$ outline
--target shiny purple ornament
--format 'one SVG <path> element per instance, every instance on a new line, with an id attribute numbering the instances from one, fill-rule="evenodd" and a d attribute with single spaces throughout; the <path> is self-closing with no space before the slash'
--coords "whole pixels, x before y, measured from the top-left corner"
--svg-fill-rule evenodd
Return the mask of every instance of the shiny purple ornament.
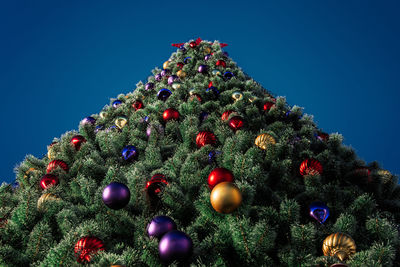
<path id="1" fill-rule="evenodd" d="M 155 80 L 157 81 L 161 81 L 162 77 L 160 73 L 159 73 L 155 75 Z"/>
<path id="2" fill-rule="evenodd" d="M 208 69 L 207 65 L 200 65 L 198 68 L 198 72 L 203 74 L 207 72 Z"/>
<path id="3" fill-rule="evenodd" d="M 191 256 L 193 249 L 193 243 L 191 239 L 188 235 L 181 231 L 174 230 L 164 234 L 159 243 L 159 253 L 160 257 L 164 262 L 181 261 L 181 262 L 187 260 Z"/>
<path id="4" fill-rule="evenodd" d="M 172 85 L 174 82 L 179 80 L 179 77 L 175 75 L 171 75 L 168 79 L 168 85 Z"/>
<path id="5" fill-rule="evenodd" d="M 170 217 L 166 216 L 155 216 L 148 225 L 147 228 L 147 232 L 150 237 L 155 237 L 160 238 L 165 234 L 170 231 L 178 229 L 177 228 L 176 224 Z"/>
<path id="6" fill-rule="evenodd" d="M 102 198 L 105 205 L 112 209 L 116 210 L 121 209 L 126 206 L 129 202 L 130 198 L 130 191 L 128 187 L 124 184 L 117 182 L 113 182 L 104 188 L 102 195 Z"/>
<path id="7" fill-rule="evenodd" d="M 211 58 L 211 54 L 207 54 L 206 56 L 205 54 L 204 60 L 207 61 Z"/>
<path id="8" fill-rule="evenodd" d="M 145 90 L 150 90 L 154 89 L 154 83 L 146 83 L 145 88 Z"/>
<path id="9" fill-rule="evenodd" d="M 87 117 L 82 120 L 81 119 L 81 124 L 86 125 L 86 124 L 93 125 L 95 124 L 96 120 L 97 119 L 93 119 L 95 118 L 88 116 L 90 117 Z"/>
<path id="10" fill-rule="evenodd" d="M 313 202 L 309 207 L 310 212 L 310 216 L 317 220 L 319 223 L 323 224 L 329 216 L 330 214 L 329 209 L 323 202 L 317 201 L 319 202 Z"/>
<path id="11" fill-rule="evenodd" d="M 117 100 L 113 101 L 112 105 L 114 108 L 118 108 L 122 103 L 122 101 L 120 100 Z"/>
<path id="12" fill-rule="evenodd" d="M 161 71 L 161 76 L 164 77 L 168 75 L 170 75 L 171 71 L 169 69 L 165 69 Z"/>
<path id="13" fill-rule="evenodd" d="M 131 161 L 137 158 L 138 154 L 137 149 L 132 145 L 128 145 L 123 148 L 122 155 L 125 161 Z"/>
<path id="14" fill-rule="evenodd" d="M 164 88 L 160 90 L 157 94 L 158 99 L 164 101 L 166 101 L 168 98 L 172 93 L 169 89 Z"/>

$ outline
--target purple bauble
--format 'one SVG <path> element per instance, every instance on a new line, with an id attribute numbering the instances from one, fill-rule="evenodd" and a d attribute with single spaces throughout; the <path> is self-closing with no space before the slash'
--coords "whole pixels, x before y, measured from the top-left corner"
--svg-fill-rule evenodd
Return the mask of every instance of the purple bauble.
<path id="1" fill-rule="evenodd" d="M 90 117 L 87 117 L 82 120 L 81 119 L 81 124 L 86 125 L 86 124 L 93 125 L 95 124 L 96 120 L 97 119 L 93 119 L 95 118 L 88 116 Z"/>
<path id="2" fill-rule="evenodd" d="M 208 65 L 200 65 L 198 68 L 198 72 L 201 73 L 206 73 L 208 69 L 207 66 Z"/>
<path id="3" fill-rule="evenodd" d="M 149 90 L 154 89 L 154 83 L 147 83 L 145 86 L 145 90 Z"/>
<path id="4" fill-rule="evenodd" d="M 102 198 L 105 205 L 112 209 L 118 210 L 124 207 L 129 203 L 130 197 L 130 191 L 128 187 L 124 184 L 117 182 L 113 182 L 104 188 L 102 195 Z"/>
<path id="5" fill-rule="evenodd" d="M 179 80 L 179 77 L 175 75 L 171 75 L 168 79 L 168 85 L 172 85 L 175 81 Z"/>
<path id="6" fill-rule="evenodd" d="M 165 69 L 161 71 L 161 76 L 164 77 L 167 75 L 168 75 L 172 72 L 168 69 Z"/>
<path id="7" fill-rule="evenodd" d="M 159 243 L 159 254 L 161 259 L 166 262 L 179 261 L 183 261 L 187 259 L 191 256 L 193 249 L 193 243 L 191 239 L 188 235 L 183 232 L 176 230 L 174 230 L 164 234 Z"/>
<path id="8" fill-rule="evenodd" d="M 120 100 L 117 100 L 113 101 L 112 105 L 114 108 L 118 108 L 122 103 L 122 101 Z"/>
<path id="9" fill-rule="evenodd" d="M 161 81 L 162 77 L 160 73 L 159 73 L 155 75 L 155 80 L 157 81 Z"/>
<path id="10" fill-rule="evenodd" d="M 164 134 L 164 129 L 162 125 L 148 125 L 147 130 L 146 128 L 146 133 L 147 137 L 150 137 L 151 134 L 153 129 L 154 127 L 154 129 L 158 134 L 159 135 L 162 137 Z"/>
<path id="11" fill-rule="evenodd" d="M 206 56 L 205 54 L 204 60 L 207 61 L 211 58 L 211 54 L 207 54 Z"/>
<path id="12" fill-rule="evenodd" d="M 160 238 L 169 231 L 176 230 L 177 227 L 175 223 L 170 217 L 166 216 L 155 216 L 148 225 L 147 228 L 147 232 L 150 237 L 155 237 Z"/>

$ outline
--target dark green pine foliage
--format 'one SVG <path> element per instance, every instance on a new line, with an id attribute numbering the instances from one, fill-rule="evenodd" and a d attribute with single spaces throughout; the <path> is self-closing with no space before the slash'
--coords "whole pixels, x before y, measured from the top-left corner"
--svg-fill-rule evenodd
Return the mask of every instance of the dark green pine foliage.
<path id="1" fill-rule="evenodd" d="M 91 262 L 94 266 L 109 266 L 116 264 L 127 266 L 162 266 L 158 253 L 158 241 L 146 235 L 146 226 L 155 215 L 166 215 L 172 217 L 180 230 L 188 234 L 193 240 L 195 250 L 187 263 L 175 262 L 171 265 L 212 266 L 328 266 L 341 261 L 337 258 L 323 255 L 322 242 L 328 235 L 339 232 L 351 235 L 357 246 L 357 252 L 344 262 L 349 266 L 400 266 L 399 233 L 400 211 L 400 189 L 397 177 L 382 169 L 374 162 L 368 165 L 357 157 L 352 149 L 342 144 L 342 135 L 335 133 L 326 136 L 317 128 L 310 115 L 303 114 L 299 106 L 289 106 L 283 97 L 275 97 L 247 75 L 221 49 L 220 43 L 203 41 L 193 48 L 187 43 L 170 56 L 168 68 L 174 76 L 181 68 L 176 64 L 181 62 L 186 76 L 172 86 L 168 85 L 166 76 L 157 82 L 154 77 L 162 71 L 156 68 L 146 82 L 154 83 L 154 89 L 145 90 L 145 83 L 139 82 L 133 92 L 117 97 L 123 103 L 115 109 L 112 104 L 105 106 L 100 115 L 94 113 L 95 125 L 80 124 L 79 131 L 68 132 L 54 141 L 49 154 L 39 159 L 29 155 L 17 169 L 18 189 L 6 184 L 0 187 L 0 266 L 79 266 L 74 254 L 74 246 L 82 236 L 94 236 L 104 241 L 105 249 L 92 257 Z M 231 214 L 218 214 L 210 204 L 210 190 L 207 184 L 208 175 L 215 167 L 223 167 L 232 171 L 243 198 L 241 206 Z M 104 205 L 101 192 L 112 180 L 127 184 L 131 193 L 130 203 L 122 210 L 113 210 Z M 64 160 L 69 166 L 68 173 L 59 168 L 52 172 L 59 178 L 59 185 L 44 190 L 39 187 L 40 178 L 46 174 L 46 167 L 52 159 Z M 145 183 L 156 173 L 164 174 L 168 184 L 157 199 L 149 198 Z M 315 201 L 323 201 L 330 209 L 330 216 L 325 223 L 321 224 L 309 216 L 309 205 Z M 314 158 L 323 165 L 323 174 L 301 175 L 299 169 L 301 163 L 308 158 Z M 226 110 L 232 110 L 245 121 L 243 129 L 233 131 L 221 117 Z M 199 131 L 212 131 L 216 137 L 217 143 L 197 148 L 196 136 Z M 262 133 L 269 133 L 277 142 L 263 150 L 255 146 L 255 138 Z M 132 162 L 122 160 L 121 151 L 127 145 L 134 145 L 138 151 L 138 158 Z M 180 114 L 179 119 L 165 122 L 162 115 L 166 108 L 176 108 Z M 87 140 L 78 151 L 70 144 L 71 137 L 77 134 L 83 135 Z M 42 203 L 44 208 L 38 209 L 38 198 L 49 192 L 59 199 Z M 165 101 L 159 100 L 156 93 L 163 88 L 171 89 L 172 95 Z M 127 117 L 127 124 L 120 130 L 114 128 L 116 117 Z M 209 162 L 210 151 L 220 151 L 213 162 Z M 144 107 L 137 110 L 131 105 L 139 99 Z M 207 73 L 198 73 L 199 65 L 207 65 Z M 264 110 L 265 102 L 276 102 L 272 108 Z M 218 60 L 225 60 L 226 66 L 215 66 Z M 201 112 L 209 113 L 207 118 L 200 119 Z M 229 78 L 225 72 L 231 72 L 234 76 Z M 205 55 L 211 53 L 210 59 L 205 60 Z M 217 91 L 209 88 L 210 81 Z M 152 131 L 149 138 L 146 133 L 148 129 Z"/>

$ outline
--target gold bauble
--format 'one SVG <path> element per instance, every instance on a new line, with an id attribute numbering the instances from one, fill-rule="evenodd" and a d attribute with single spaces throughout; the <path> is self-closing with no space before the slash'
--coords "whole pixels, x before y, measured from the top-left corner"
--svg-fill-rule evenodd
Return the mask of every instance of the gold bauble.
<path id="1" fill-rule="evenodd" d="M 239 207 L 242 201 L 241 192 L 237 186 L 230 182 L 223 182 L 216 185 L 213 189 L 210 196 L 210 201 L 213 207 L 217 212 L 226 214 L 231 213 Z"/>
<path id="2" fill-rule="evenodd" d="M 203 54 L 211 54 L 211 50 L 212 51 L 210 47 L 205 47 L 203 52 L 205 53 Z"/>
<path id="3" fill-rule="evenodd" d="M 276 140 L 271 135 L 264 133 L 257 136 L 257 138 L 255 140 L 255 145 L 264 150 L 266 150 L 269 145 L 273 145 L 276 144 Z"/>
<path id="4" fill-rule="evenodd" d="M 107 112 L 103 111 L 101 111 L 99 115 L 101 117 L 99 118 L 105 119 L 107 116 L 108 115 Z"/>
<path id="5" fill-rule="evenodd" d="M 45 208 L 44 204 L 49 201 L 58 201 L 61 199 L 56 196 L 56 195 L 48 193 L 45 193 L 39 198 L 37 204 L 37 208 L 39 211 L 44 210 L 45 210 Z"/>
<path id="6" fill-rule="evenodd" d="M 163 64 L 163 69 L 167 69 L 169 65 L 170 61 L 165 61 Z"/>
<path id="7" fill-rule="evenodd" d="M 56 155 L 56 152 L 54 151 L 54 147 L 50 147 L 49 146 L 47 155 L 50 160 L 51 160 L 55 159 Z"/>
<path id="8" fill-rule="evenodd" d="M 184 70 L 180 70 L 175 74 L 181 79 L 182 79 L 186 77 L 186 72 L 182 71 Z"/>
<path id="9" fill-rule="evenodd" d="M 338 258 L 339 258 L 339 260 L 343 261 L 356 253 L 356 245 L 354 240 L 348 235 L 341 233 L 334 233 L 325 238 L 323 242 L 322 250 L 325 256 L 334 256 Z"/>
<path id="10" fill-rule="evenodd" d="M 390 180 L 391 182 L 392 177 L 391 173 L 389 171 L 381 169 L 382 170 L 378 170 L 377 173 L 381 178 L 383 183 L 385 184 L 389 182 Z"/>
<path id="11" fill-rule="evenodd" d="M 237 91 L 238 92 L 234 92 L 232 95 L 232 98 L 236 101 L 238 101 L 242 99 L 243 98 L 243 94 L 242 93 Z"/>
<path id="12" fill-rule="evenodd" d="M 172 84 L 172 88 L 175 90 L 180 89 L 182 85 L 182 83 L 180 82 L 175 82 Z"/>
<path id="13" fill-rule="evenodd" d="M 117 117 L 117 119 L 115 121 L 115 125 L 120 129 L 122 129 L 127 123 L 127 118 L 123 116 L 119 116 L 121 117 Z"/>

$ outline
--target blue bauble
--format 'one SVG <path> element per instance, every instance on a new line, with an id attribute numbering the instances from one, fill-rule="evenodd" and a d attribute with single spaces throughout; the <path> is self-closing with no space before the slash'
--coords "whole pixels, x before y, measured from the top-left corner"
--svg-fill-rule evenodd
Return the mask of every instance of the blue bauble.
<path id="1" fill-rule="evenodd" d="M 206 92 L 212 92 L 215 96 L 219 96 L 220 93 L 216 87 L 212 86 L 208 88 L 207 87 Z"/>
<path id="2" fill-rule="evenodd" d="M 120 100 L 115 100 L 114 102 L 113 100 L 112 106 L 115 108 L 119 107 L 122 103 L 122 101 Z"/>
<path id="3" fill-rule="evenodd" d="M 124 207 L 129 203 L 130 197 L 130 191 L 128 187 L 124 184 L 117 182 L 113 182 L 104 188 L 102 195 L 102 198 L 105 205 L 112 209 L 118 210 Z"/>
<path id="4" fill-rule="evenodd" d="M 164 88 L 162 89 L 157 93 L 157 97 L 159 100 L 166 101 L 168 98 L 172 93 L 169 89 Z"/>
<path id="5" fill-rule="evenodd" d="M 223 153 L 220 151 L 216 151 L 212 150 L 214 151 L 209 152 L 208 156 L 208 160 L 209 164 L 213 164 L 211 163 L 215 162 L 217 156 Z"/>
<path id="6" fill-rule="evenodd" d="M 176 230 L 174 230 L 164 234 L 159 243 L 159 254 L 161 259 L 165 262 L 180 261 L 184 261 L 188 259 L 191 255 L 193 250 L 193 243 L 191 239 L 188 235 L 183 232 Z"/>
<path id="7" fill-rule="evenodd" d="M 128 145 L 124 147 L 122 153 L 123 158 L 127 161 L 131 161 L 137 158 L 138 154 L 137 149 L 132 145 Z"/>
<path id="8" fill-rule="evenodd" d="M 223 76 L 225 80 L 227 80 L 231 79 L 234 75 L 232 72 L 228 71 L 226 71 Z"/>
<path id="9" fill-rule="evenodd" d="M 90 117 L 87 117 L 80 121 L 82 122 L 79 122 L 83 125 L 94 125 L 96 121 L 96 119 L 93 119 L 95 118 L 88 116 Z"/>
<path id="10" fill-rule="evenodd" d="M 323 202 L 317 201 L 318 202 L 313 202 L 309 207 L 310 212 L 310 216 L 317 220 L 319 223 L 323 224 L 329 216 L 330 214 L 329 209 Z"/>
<path id="11" fill-rule="evenodd" d="M 155 216 L 148 225 L 147 228 L 147 232 L 150 237 L 155 237 L 160 238 L 169 231 L 176 230 L 177 227 L 173 219 L 167 216 Z"/>

